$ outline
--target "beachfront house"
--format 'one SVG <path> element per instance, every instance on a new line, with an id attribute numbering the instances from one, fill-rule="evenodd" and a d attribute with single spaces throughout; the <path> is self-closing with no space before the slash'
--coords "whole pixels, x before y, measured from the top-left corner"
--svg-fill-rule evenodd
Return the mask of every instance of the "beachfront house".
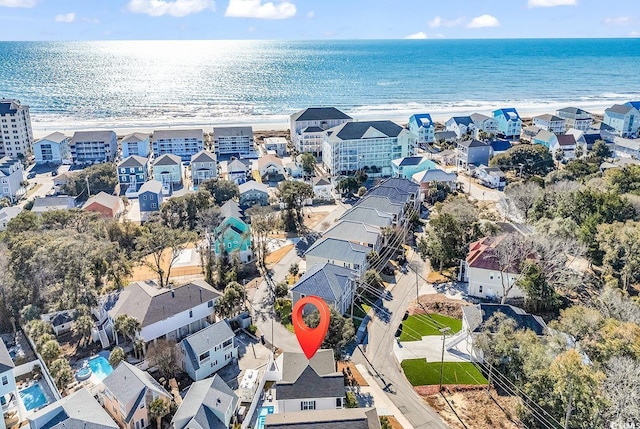
<path id="1" fill-rule="evenodd" d="M 329 129 L 340 125 L 352 120 L 352 118 L 334 107 L 310 107 L 291 114 L 289 120 L 291 140 L 296 149 L 301 153 L 309 152 L 314 154 L 317 158 L 323 150 L 324 132 Z"/>
<path id="2" fill-rule="evenodd" d="M 142 429 L 156 423 L 150 411 L 150 403 L 157 399 L 161 399 L 169 405 L 172 401 L 172 396 L 148 373 L 123 360 L 102 382 L 104 389 L 100 394 L 104 408 L 121 428 L 134 429 Z"/>
<path id="3" fill-rule="evenodd" d="M 223 252 L 229 255 L 236 253 L 242 263 L 246 263 L 252 260 L 253 254 L 251 244 L 251 238 L 250 227 L 234 213 L 222 213 L 224 217 L 218 226 L 214 229 L 213 233 L 210 237 L 210 244 L 213 248 L 216 255 L 220 256 Z"/>
<path id="4" fill-rule="evenodd" d="M 193 155 L 204 149 L 204 133 L 202 129 L 188 129 L 184 130 L 155 130 L 153 133 L 152 142 L 153 156 L 157 157 L 168 154 L 178 156 L 184 162 L 189 162 Z"/>
<path id="5" fill-rule="evenodd" d="M 436 168 L 436 164 L 431 160 L 424 156 L 410 156 L 392 160 L 391 162 L 392 172 L 392 177 L 397 177 L 411 180 L 410 179 L 417 173 Z"/>
<path id="6" fill-rule="evenodd" d="M 552 132 L 556 134 L 560 134 L 565 132 L 565 120 L 561 117 L 555 115 L 549 114 L 541 114 L 543 115 L 534 116 L 532 121 L 533 125 L 543 130 Z"/>
<path id="7" fill-rule="evenodd" d="M 524 291 L 515 284 L 521 276 L 517 270 L 513 269 L 502 271 L 495 255 L 495 248 L 506 236 L 506 234 L 494 237 L 486 237 L 474 242 L 469 245 L 469 251 L 465 259 L 461 260 L 458 277 L 458 281 L 464 282 L 468 282 L 468 294 L 471 296 L 488 299 L 500 299 L 504 296 L 504 291 L 511 287 L 508 297 L 513 299 L 526 297 Z"/>
<path id="8" fill-rule="evenodd" d="M 117 138 L 115 131 L 76 131 L 73 136 L 69 144 L 72 160 L 74 164 L 95 163 L 103 163 L 113 161 L 118 151 Z"/>
<path id="9" fill-rule="evenodd" d="M 492 114 L 497 123 L 498 134 L 503 137 L 511 139 L 515 139 L 520 136 L 522 125 L 522 119 L 515 108 L 502 108 L 493 111 Z"/>
<path id="10" fill-rule="evenodd" d="M 48 405 L 34 413 L 28 416 L 28 426 L 32 429 L 61 429 L 70 428 L 113 429 L 120 428 L 116 423 L 91 394 L 88 389 L 82 388 L 55 402 Z"/>
<path id="11" fill-rule="evenodd" d="M 468 139 L 457 143 L 457 163 L 458 167 L 464 170 L 470 170 L 473 166 L 488 165 L 489 163 L 490 152 L 491 146 L 484 142 L 474 139 Z"/>
<path id="12" fill-rule="evenodd" d="M 140 157 L 149 158 L 150 154 L 150 135 L 142 133 L 132 133 L 123 137 L 120 144 L 123 158 L 127 158 L 130 156 L 135 155 Z"/>
<path id="13" fill-rule="evenodd" d="M 235 156 L 240 157 L 254 152 L 254 140 L 253 131 L 251 126 L 239 126 L 237 127 L 215 127 L 213 130 L 213 145 L 215 154 L 219 157 L 226 157 Z"/>
<path id="14" fill-rule="evenodd" d="M 326 131 L 323 144 L 322 159 L 327 170 L 333 175 L 347 174 L 367 168 L 370 176 L 390 176 L 392 171 L 391 160 L 413 155 L 416 149 L 417 136 L 408 130 L 390 121 L 362 121 L 360 122 L 347 122 Z"/>
<path id="15" fill-rule="evenodd" d="M 239 403 L 239 398 L 219 375 L 192 383 L 171 421 L 172 429 L 202 429 L 206 428 L 219 429 L 226 429 L 232 427 Z"/>
<path id="16" fill-rule="evenodd" d="M 264 147 L 267 152 L 273 151 L 277 156 L 282 157 L 286 156 L 287 152 L 287 142 L 286 138 L 282 137 L 265 137 L 264 140 Z"/>
<path id="17" fill-rule="evenodd" d="M 522 127 L 520 135 L 520 140 L 523 142 L 532 143 L 533 140 L 542 129 L 536 126 L 530 125 L 531 126 Z"/>
<path id="18" fill-rule="evenodd" d="M 455 133 L 457 138 L 460 138 L 464 136 L 471 136 L 475 134 L 475 125 L 472 120 L 469 116 L 459 116 L 457 117 L 453 117 L 445 122 L 445 127 L 446 131 L 450 131 Z"/>
<path id="19" fill-rule="evenodd" d="M 138 192 L 138 199 L 140 212 L 149 212 L 158 211 L 163 201 L 163 184 L 156 180 L 149 180 L 141 186 Z"/>
<path id="20" fill-rule="evenodd" d="M 205 150 L 204 149 L 191 157 L 191 176 L 194 189 L 196 189 L 204 182 L 217 178 L 218 174 L 217 161 L 215 154 Z"/>
<path id="21" fill-rule="evenodd" d="M 456 142 L 457 138 L 457 136 L 455 132 L 451 131 L 438 131 L 434 133 L 434 137 L 435 141 L 436 142 L 440 144 L 445 143 L 452 143 Z"/>
<path id="22" fill-rule="evenodd" d="M 273 400 L 276 404 L 277 414 L 292 412 L 319 410 L 334 410 L 344 408 L 345 387 L 343 373 L 337 371 L 333 350 L 327 349 L 320 349 L 309 361 L 303 353 L 284 352 L 276 360 L 276 366 L 279 370 L 278 378 L 273 389 L 274 393 Z"/>
<path id="23" fill-rule="evenodd" d="M 429 113 L 425 113 L 423 114 L 415 114 L 410 117 L 408 126 L 409 130 L 418 136 L 417 144 L 422 145 L 429 144 L 435 142 L 435 125 Z"/>
<path id="24" fill-rule="evenodd" d="M 239 191 L 239 203 L 241 207 L 250 207 L 257 204 L 261 206 L 267 206 L 269 202 L 268 186 L 262 183 L 252 180 L 238 185 Z"/>
<path id="25" fill-rule="evenodd" d="M 11 158 L 7 156 L 0 158 L 0 198 L 8 198 L 12 203 L 26 194 L 26 189 L 22 184 L 24 180 L 24 172 L 22 163 L 16 158 Z"/>
<path id="26" fill-rule="evenodd" d="M 493 158 L 494 156 L 502 154 L 513 147 L 510 141 L 503 139 L 497 139 L 489 142 L 490 148 L 490 158 Z"/>
<path id="27" fill-rule="evenodd" d="M 332 307 L 341 314 L 347 313 L 350 308 L 352 301 L 353 292 L 356 286 L 356 272 L 350 269 L 325 262 L 311 266 L 296 283 L 291 290 L 292 298 L 292 305 L 304 297 L 312 295 L 320 297 L 326 302 L 328 306 Z"/>
<path id="28" fill-rule="evenodd" d="M 40 139 L 33 144 L 33 151 L 36 164 L 44 164 L 48 163 L 59 164 L 70 164 L 72 160 L 68 137 L 59 132 L 54 132 L 41 139 Z"/>
<path id="29" fill-rule="evenodd" d="M 153 176 L 154 180 L 161 182 L 163 187 L 163 193 L 166 195 L 171 195 L 176 187 L 180 187 L 182 183 L 182 164 L 181 159 L 179 156 L 171 154 L 166 154 L 158 157 L 155 161 L 153 167 Z"/>
<path id="30" fill-rule="evenodd" d="M 130 340 L 123 338 L 121 334 L 115 332 L 115 320 L 122 315 L 127 315 L 136 319 L 140 322 L 141 328 L 135 337 L 147 343 L 159 339 L 178 341 L 208 326 L 214 319 L 214 304 L 222 294 L 203 280 L 194 280 L 182 286 L 160 288 L 154 280 L 133 282 L 122 290 L 113 294 L 113 299 L 104 301 L 101 313 L 106 312 L 107 319 L 104 326 L 105 330 L 113 336 L 116 344 Z"/>
<path id="31" fill-rule="evenodd" d="M 557 146 L 558 140 L 558 136 L 550 131 L 544 130 L 540 130 L 532 140 L 532 144 L 538 144 L 544 146 L 551 151 L 551 148 Z"/>
<path id="32" fill-rule="evenodd" d="M 370 247 L 354 243 L 346 239 L 330 238 L 322 238 L 317 241 L 306 251 L 305 256 L 307 266 L 311 266 L 314 264 L 330 263 L 335 265 L 353 270 L 359 275 L 363 275 L 367 267 L 367 256 L 372 250 Z"/>
<path id="33" fill-rule="evenodd" d="M 604 115 L 603 123 L 614 129 L 616 136 L 633 138 L 636 137 L 640 128 L 640 112 L 638 109 L 640 106 L 634 106 L 634 103 L 627 103 L 622 105 L 618 104 L 612 106 L 606 109 Z"/>
<path id="34" fill-rule="evenodd" d="M 5 207 L 0 209 L 0 232 L 6 230 L 8 222 L 12 219 L 16 217 L 24 210 L 23 207 L 17 206 L 11 206 Z"/>
<path id="35" fill-rule="evenodd" d="M 593 122 L 592 115 L 588 112 L 582 109 L 574 107 L 569 107 L 565 108 L 559 109 L 555 112 L 557 116 L 565 120 L 565 128 L 568 130 L 572 128 L 582 131 L 586 131 L 590 129 Z"/>
<path id="36" fill-rule="evenodd" d="M 549 149 L 551 153 L 555 155 L 559 150 L 562 154 L 562 158 L 565 162 L 574 159 L 575 159 L 576 141 L 572 134 L 562 134 L 557 136 L 556 144 L 551 145 Z"/>
<path id="37" fill-rule="evenodd" d="M 121 208 L 122 206 L 120 197 L 103 192 L 101 192 L 89 198 L 84 204 L 82 209 L 85 211 L 94 212 L 98 213 L 105 218 L 110 219 L 116 218 L 121 212 Z"/>
<path id="38" fill-rule="evenodd" d="M 148 158 L 143 157 L 136 155 L 131 155 L 118 164 L 117 169 L 118 179 L 120 186 L 120 193 L 132 197 L 136 196 L 141 186 L 150 178 L 149 171 L 149 162 Z"/>
<path id="39" fill-rule="evenodd" d="M 498 124 L 495 118 L 479 113 L 475 113 L 469 116 L 474 125 L 475 131 L 474 137 L 477 139 L 490 139 L 496 136 L 498 132 Z"/>
<path id="40" fill-rule="evenodd" d="M 28 105 L 21 104 L 20 100 L 2 98 L 0 101 L 0 123 L 2 127 L 0 135 L 0 156 L 7 156 L 17 158 L 21 156 L 25 157 L 32 152 L 33 136 L 30 115 Z"/>
<path id="41" fill-rule="evenodd" d="M 198 381 L 207 378 L 229 363 L 238 358 L 238 347 L 234 345 L 234 339 L 235 335 L 231 329 L 227 320 L 221 320 L 185 338 L 178 344 L 177 363 L 194 381 Z"/>

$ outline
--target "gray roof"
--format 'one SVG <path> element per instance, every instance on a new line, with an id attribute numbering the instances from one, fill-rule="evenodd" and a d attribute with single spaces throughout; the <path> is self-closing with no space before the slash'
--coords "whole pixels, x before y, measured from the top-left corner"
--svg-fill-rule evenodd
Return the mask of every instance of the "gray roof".
<path id="1" fill-rule="evenodd" d="M 188 284 L 170 289 L 166 288 L 159 289 L 152 281 L 131 283 L 121 292 L 115 305 L 108 313 L 114 321 L 120 315 L 125 314 L 134 317 L 141 322 L 141 326 L 144 327 L 173 316 L 205 302 L 219 298 L 222 294 L 203 280 L 194 280 Z"/>
<path id="2" fill-rule="evenodd" d="M 301 130 L 302 133 L 315 133 L 321 132 L 325 131 L 321 128 L 317 126 L 309 126 Z"/>
<path id="3" fill-rule="evenodd" d="M 313 186 L 322 186 L 331 185 L 331 183 L 327 178 L 323 177 L 319 176 L 321 177 L 315 177 L 313 180 Z"/>
<path id="4" fill-rule="evenodd" d="M 535 138 L 536 140 L 549 141 L 556 135 L 553 132 L 542 129 L 536 134 Z"/>
<path id="5" fill-rule="evenodd" d="M 110 141 L 116 137 L 115 131 L 109 131 L 103 130 L 101 131 L 76 131 L 73 136 L 71 140 L 71 145 L 72 145 L 78 142 L 87 142 L 92 141 L 105 142 Z"/>
<path id="6" fill-rule="evenodd" d="M 14 363 L 4 343 L 4 341 L 0 340 L 0 373 L 3 373 L 15 367 Z"/>
<path id="7" fill-rule="evenodd" d="M 161 182 L 156 180 L 150 180 L 146 182 L 140 187 L 140 188 L 138 193 L 141 194 L 147 192 L 151 192 L 157 194 L 161 193 L 162 191 L 162 186 L 163 186 Z"/>
<path id="8" fill-rule="evenodd" d="M 434 133 L 434 137 L 436 140 L 443 139 L 452 138 L 456 138 L 457 136 L 455 132 L 453 131 L 439 131 Z"/>
<path id="9" fill-rule="evenodd" d="M 52 142 L 59 143 L 63 142 L 63 141 L 68 138 L 62 133 L 58 132 L 54 132 L 38 140 L 36 143 L 44 140 Z"/>
<path id="10" fill-rule="evenodd" d="M 157 158 L 154 162 L 154 166 L 164 166 L 177 165 L 181 165 L 181 159 L 179 156 L 171 154 L 164 154 Z"/>
<path id="11" fill-rule="evenodd" d="M 271 414 L 266 415 L 266 427 L 270 429 L 292 429 L 296 428 L 315 429 L 343 429 L 347 427 L 350 429 L 378 429 L 381 427 L 378 415 L 375 408 L 345 408 L 343 409 L 317 410 L 312 410 Z"/>
<path id="12" fill-rule="evenodd" d="M 545 121 L 553 122 L 560 121 L 564 121 L 564 119 L 560 117 L 550 114 L 541 114 L 543 115 L 538 115 L 533 117 L 533 119 L 539 119 Z"/>
<path id="13" fill-rule="evenodd" d="M 251 161 L 244 160 L 240 160 L 236 159 L 231 161 L 228 164 L 228 168 L 227 168 L 229 172 L 238 171 L 248 171 L 249 169 L 249 162 Z"/>
<path id="14" fill-rule="evenodd" d="M 204 134 L 202 129 L 193 129 L 177 130 L 173 129 L 171 130 L 154 130 L 153 135 L 153 139 L 155 142 L 157 140 L 178 139 L 195 138 L 203 141 Z"/>
<path id="15" fill-rule="evenodd" d="M 337 372 L 332 349 L 321 349 L 309 361 L 303 353 L 293 353 L 285 352 L 282 356 L 282 380 L 276 383 L 276 400 L 314 398 L 322 398 L 341 397 L 345 396 L 344 378 L 341 372 Z"/>
<path id="16" fill-rule="evenodd" d="M 220 207 L 220 213 L 223 220 L 230 217 L 235 217 L 238 219 L 242 220 L 243 216 L 242 211 L 239 206 L 236 202 L 232 200 L 228 200 L 224 205 Z"/>
<path id="17" fill-rule="evenodd" d="M 482 166 L 478 168 L 478 170 L 482 170 L 486 173 L 495 176 L 499 177 L 503 177 L 505 176 L 501 169 L 498 167 L 494 167 Z"/>
<path id="18" fill-rule="evenodd" d="M 419 191 L 420 187 L 416 184 L 408 179 L 396 177 L 392 177 L 385 180 L 378 184 L 376 187 L 379 188 L 383 187 L 392 188 L 404 193 L 415 193 Z"/>
<path id="19" fill-rule="evenodd" d="M 213 136 L 214 140 L 220 137 L 246 136 L 253 138 L 253 132 L 251 126 L 242 126 L 238 127 L 215 127 L 213 130 Z"/>
<path id="20" fill-rule="evenodd" d="M 118 428 L 118 426 L 94 398 L 88 390 L 83 388 L 49 405 L 38 411 L 29 417 L 30 422 L 34 428 L 34 422 L 38 421 L 38 429 L 84 429 L 88 428 L 97 429 L 105 429 Z"/>
<path id="21" fill-rule="evenodd" d="M 291 290 L 306 295 L 314 295 L 329 301 L 336 301 L 341 299 L 348 287 L 349 281 L 355 277 L 355 271 L 346 268 L 327 263 L 318 263 L 310 267 Z"/>
<path id="22" fill-rule="evenodd" d="M 101 192 L 93 196 L 87 200 L 83 207 L 85 209 L 94 203 L 113 209 L 119 206 L 120 200 L 119 196 L 111 195 L 105 192 Z"/>
<path id="23" fill-rule="evenodd" d="M 625 115 L 631 110 L 633 109 L 633 106 L 629 105 L 622 105 L 616 104 L 611 107 L 606 109 L 605 108 L 605 113 L 611 112 L 614 113 Z"/>
<path id="24" fill-rule="evenodd" d="M 363 139 L 365 135 L 370 129 L 374 129 L 388 137 L 396 137 L 405 129 L 392 121 L 385 120 L 383 121 L 375 121 L 347 122 L 337 126 L 327 131 L 332 139 L 345 140 L 352 140 Z"/>
<path id="25" fill-rule="evenodd" d="M 203 150 L 191 156 L 191 163 L 198 162 L 217 162 L 217 160 L 215 154 L 205 150 Z"/>
<path id="26" fill-rule="evenodd" d="M 122 138 L 121 143 L 134 142 L 141 142 L 146 140 L 149 139 L 149 135 L 147 134 L 137 132 L 135 133 L 129 134 L 125 136 Z"/>
<path id="27" fill-rule="evenodd" d="M 470 115 L 471 120 L 475 123 L 482 122 L 488 119 L 492 119 L 491 117 L 483 114 L 478 113 L 474 113 Z"/>
<path id="28" fill-rule="evenodd" d="M 376 243 L 381 235 L 381 228 L 367 224 L 363 222 L 359 222 L 347 220 L 342 220 L 323 233 L 323 237 L 345 239 L 352 242 L 368 244 L 372 245 Z"/>
<path id="29" fill-rule="evenodd" d="M 432 169 L 422 172 L 418 172 L 413 175 L 413 180 L 419 183 L 426 183 L 434 181 L 439 182 L 455 182 L 457 179 L 457 175 L 454 173 L 449 173 L 444 171 L 440 169 Z"/>
<path id="30" fill-rule="evenodd" d="M 258 191 L 266 193 L 268 193 L 268 186 L 262 183 L 260 183 L 254 180 L 251 180 L 246 182 L 239 185 L 239 191 L 240 195 L 241 195 L 246 192 L 251 191 Z"/>
<path id="31" fill-rule="evenodd" d="M 14 218 L 20 214 L 24 209 L 20 206 L 12 206 L 8 207 L 5 207 L 1 209 L 0 210 L 0 220 L 4 220 L 5 219 L 8 221 Z"/>
<path id="32" fill-rule="evenodd" d="M 459 142 L 458 141 L 458 145 L 463 146 L 468 148 L 475 147 L 485 147 L 489 146 L 485 143 L 475 139 L 471 139 Z"/>
<path id="33" fill-rule="evenodd" d="M 385 227 L 391 225 L 393 221 L 393 215 L 378 210 L 374 208 L 356 206 L 350 209 L 338 219 L 345 220 L 351 220 L 379 227 Z"/>
<path id="34" fill-rule="evenodd" d="M 344 240 L 340 240 L 335 238 L 324 238 L 317 241 L 305 254 L 331 260 L 343 261 L 358 264 L 362 266 L 366 261 L 366 256 L 370 253 L 371 249 L 368 247 L 364 246 Z"/>
<path id="35" fill-rule="evenodd" d="M 590 114 L 590 113 L 582 109 L 574 107 L 565 107 L 567 108 L 558 109 L 557 112 L 561 112 L 574 115 L 583 114 Z"/>
<path id="36" fill-rule="evenodd" d="M 473 306 L 462 306 L 463 316 L 467 319 L 469 328 L 471 332 L 480 332 L 483 327 L 482 325 L 490 319 L 495 314 L 499 312 L 516 322 L 516 329 L 529 329 L 538 335 L 543 335 L 546 328 L 544 321 L 538 316 L 529 314 L 520 308 L 511 305 L 497 304 L 480 304 Z"/>
<path id="37" fill-rule="evenodd" d="M 195 369 L 200 368 L 200 363 L 199 356 L 203 353 L 222 343 L 230 338 L 234 338 L 234 334 L 226 320 L 221 320 L 189 336 L 182 340 L 183 347 L 186 351 Z"/>
<path id="38" fill-rule="evenodd" d="M 122 167 L 141 167 L 148 163 L 148 158 L 136 155 L 132 155 L 122 161 L 117 167 L 119 168 Z"/>
<path id="39" fill-rule="evenodd" d="M 291 119 L 295 121 L 317 121 L 337 119 L 350 120 L 352 118 L 334 107 L 311 107 L 297 112 L 291 115 Z"/>
<path id="40" fill-rule="evenodd" d="M 45 197 L 39 197 L 34 199 L 34 203 L 31 211 L 38 213 L 55 210 L 63 210 L 70 209 L 75 207 L 75 198 L 68 196 L 49 196 Z"/>
<path id="41" fill-rule="evenodd" d="M 133 403 L 131 409 L 126 410 L 130 414 L 125 418 L 129 422 L 133 412 L 137 409 L 139 403 L 142 399 L 147 391 L 150 390 L 166 397 L 171 398 L 170 394 L 146 372 L 123 360 L 103 381 L 104 385 L 121 404 L 125 407 Z"/>
<path id="42" fill-rule="evenodd" d="M 227 427 L 215 414 L 224 415 L 226 410 L 232 408 L 232 415 L 238 404 L 238 397 L 229 387 L 220 376 L 214 375 L 213 377 L 195 382 L 191 385 L 182 403 L 176 412 L 172 420 L 172 424 L 176 424 L 180 422 L 186 422 L 185 426 L 176 426 L 176 429 L 181 429 L 188 426 L 190 428 L 200 427 L 204 429 L 226 429 Z"/>
<path id="43" fill-rule="evenodd" d="M 356 203 L 355 207 L 365 207 L 374 208 L 381 212 L 388 213 L 394 215 L 398 215 L 402 212 L 403 208 L 403 203 L 394 202 L 390 198 L 386 196 L 376 195 L 369 195 L 360 200 Z"/>

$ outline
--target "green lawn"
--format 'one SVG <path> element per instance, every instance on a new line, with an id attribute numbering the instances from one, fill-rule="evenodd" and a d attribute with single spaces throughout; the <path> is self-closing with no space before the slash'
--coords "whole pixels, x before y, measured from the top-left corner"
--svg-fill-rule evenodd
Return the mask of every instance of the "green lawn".
<path id="1" fill-rule="evenodd" d="M 275 310 L 279 317 L 281 324 L 286 327 L 289 331 L 293 333 L 294 331 L 291 318 L 292 306 L 292 301 L 287 299 L 277 299 L 275 306 Z"/>
<path id="2" fill-rule="evenodd" d="M 400 337 L 400 341 L 420 341 L 422 336 L 441 335 L 439 329 L 447 326 L 451 328 L 450 334 L 454 334 L 460 331 L 462 327 L 462 321 L 457 319 L 452 318 L 438 314 L 433 314 L 429 315 L 424 314 L 409 316 L 406 320 L 402 322 L 402 331 Z"/>
<path id="3" fill-rule="evenodd" d="M 431 362 L 427 363 L 425 359 L 413 359 L 409 360 L 404 360 L 401 365 L 408 380 L 414 386 L 435 385 L 439 384 L 441 363 L 439 362 Z M 471 362 L 445 362 L 443 373 L 443 384 L 451 384 L 480 385 L 487 384 L 487 380 Z"/>

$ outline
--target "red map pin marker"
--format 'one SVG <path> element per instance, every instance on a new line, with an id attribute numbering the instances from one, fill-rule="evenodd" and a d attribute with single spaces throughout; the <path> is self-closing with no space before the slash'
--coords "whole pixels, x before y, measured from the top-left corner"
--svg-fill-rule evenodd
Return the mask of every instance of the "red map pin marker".
<path id="1" fill-rule="evenodd" d="M 306 357 L 310 360 L 315 354 L 320 347 L 326 335 L 329 326 L 330 316 L 330 310 L 324 300 L 316 296 L 306 296 L 295 303 L 292 313 L 292 321 L 295 333 L 299 343 Z M 320 318 L 318 326 L 313 329 L 307 326 L 304 321 L 302 313 L 306 304 L 311 304 L 318 309 Z"/>

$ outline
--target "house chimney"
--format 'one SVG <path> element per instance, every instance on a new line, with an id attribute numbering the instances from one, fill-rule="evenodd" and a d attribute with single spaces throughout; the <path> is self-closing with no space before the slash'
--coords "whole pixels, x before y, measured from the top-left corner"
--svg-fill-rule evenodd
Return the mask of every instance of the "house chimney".
<path id="1" fill-rule="evenodd" d="M 202 289 L 199 289 L 200 296 L 200 300 L 201 304 L 203 302 L 202 293 Z"/>

